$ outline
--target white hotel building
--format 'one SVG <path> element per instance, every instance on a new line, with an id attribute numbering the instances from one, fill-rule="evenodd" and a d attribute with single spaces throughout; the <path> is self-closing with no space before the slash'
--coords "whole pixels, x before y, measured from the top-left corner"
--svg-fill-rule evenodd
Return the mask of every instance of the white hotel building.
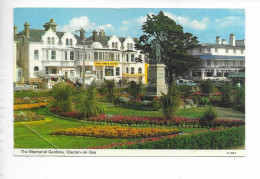
<path id="1" fill-rule="evenodd" d="M 55 30 L 57 25 L 52 18 L 51 20 L 43 25 L 44 30 L 30 29 L 28 23 L 24 23 L 24 30 L 17 34 L 17 27 L 14 25 L 14 31 L 15 41 L 17 41 L 16 52 L 16 58 L 17 70 L 15 74 L 18 75 L 16 79 L 16 83 L 41 83 L 42 81 L 46 81 L 50 89 L 55 82 L 52 79 L 60 78 L 65 76 L 71 80 L 82 79 L 83 53 L 83 39 L 85 39 L 85 70 L 86 84 L 91 83 L 94 79 L 98 81 L 104 79 L 114 79 L 118 82 L 120 80 L 133 80 L 138 82 L 147 83 L 147 71 L 148 65 L 145 61 L 144 56 L 137 50 L 134 47 L 136 40 L 130 37 L 125 38 L 113 36 L 106 36 L 104 31 L 102 29 L 99 33 L 94 29 L 93 34 L 90 38 L 85 38 L 85 33 L 82 29 L 79 36 L 70 32 L 59 32 Z M 143 60 L 143 62 L 136 62 L 134 58 L 139 58 Z"/>
<path id="2" fill-rule="evenodd" d="M 226 80 L 229 75 L 237 72 L 245 67 L 245 40 L 236 40 L 234 34 L 230 34 L 229 41 L 228 44 L 226 39 L 221 39 L 220 36 L 216 36 L 215 44 L 201 44 L 201 47 L 192 49 L 192 55 L 200 57 L 201 63 L 196 67 L 190 70 L 188 77 L 191 79 L 196 80 L 215 79 L 222 80 Z"/>

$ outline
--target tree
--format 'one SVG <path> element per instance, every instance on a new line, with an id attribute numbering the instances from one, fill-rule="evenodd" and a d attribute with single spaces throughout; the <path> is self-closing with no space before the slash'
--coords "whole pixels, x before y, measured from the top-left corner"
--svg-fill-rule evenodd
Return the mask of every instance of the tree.
<path id="1" fill-rule="evenodd" d="M 188 32 L 184 33 L 182 26 L 178 25 L 175 21 L 165 15 L 161 10 L 158 15 L 147 15 L 147 19 L 142 26 L 142 29 L 144 33 L 139 39 L 138 43 L 135 44 L 136 49 L 141 50 L 141 53 L 147 55 L 149 59 L 149 63 L 161 63 L 166 65 L 166 79 L 170 87 L 171 87 L 176 78 L 180 76 L 191 68 L 198 64 L 199 58 L 191 55 L 190 52 L 193 48 L 201 46 L 198 43 L 197 37 Z"/>
<path id="2" fill-rule="evenodd" d="M 108 92 L 108 99 L 113 101 L 114 100 L 114 96 L 115 84 L 115 80 L 108 80 L 104 79 L 104 83 L 106 88 Z"/>
<path id="3" fill-rule="evenodd" d="M 208 79 L 204 81 L 201 81 L 200 85 L 201 91 L 201 92 L 205 93 L 209 98 L 211 92 L 214 90 L 214 85 L 212 81 Z"/>
<path id="4" fill-rule="evenodd" d="M 136 98 L 137 98 L 138 95 L 140 95 L 143 89 L 142 88 L 142 83 L 137 84 L 135 81 L 130 81 L 128 84 L 127 90 L 130 94 L 132 96 Z"/>

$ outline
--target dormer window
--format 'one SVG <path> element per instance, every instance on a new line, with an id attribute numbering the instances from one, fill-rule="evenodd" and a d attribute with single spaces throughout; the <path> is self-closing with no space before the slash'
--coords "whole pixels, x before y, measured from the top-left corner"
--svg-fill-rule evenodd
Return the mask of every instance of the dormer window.
<path id="1" fill-rule="evenodd" d="M 115 45 L 113 41 L 112 44 L 112 48 L 115 48 Z"/>
<path id="2" fill-rule="evenodd" d="M 54 37 L 52 37 L 51 40 L 51 44 L 54 45 L 55 39 L 54 41 Z"/>
<path id="3" fill-rule="evenodd" d="M 115 48 L 118 49 L 118 42 L 115 42 Z"/>
<path id="4" fill-rule="evenodd" d="M 50 37 L 47 38 L 48 42 L 46 43 L 50 44 Z"/>
<path id="5" fill-rule="evenodd" d="M 129 50 L 130 46 L 129 42 L 128 44 L 127 42 L 127 50 Z"/>
<path id="6" fill-rule="evenodd" d="M 69 44 L 69 39 L 66 39 L 66 46 L 70 45 Z"/>
<path id="7" fill-rule="evenodd" d="M 72 46 L 72 39 L 70 39 L 70 46 Z"/>
<path id="8" fill-rule="evenodd" d="M 131 42 L 130 44 L 130 48 L 132 51 L 133 47 L 133 44 Z"/>

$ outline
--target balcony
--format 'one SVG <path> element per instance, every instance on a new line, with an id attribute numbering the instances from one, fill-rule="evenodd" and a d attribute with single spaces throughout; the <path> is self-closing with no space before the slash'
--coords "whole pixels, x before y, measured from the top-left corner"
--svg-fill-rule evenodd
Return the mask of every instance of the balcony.
<path id="1" fill-rule="evenodd" d="M 75 65 L 75 61 L 58 61 L 52 60 L 54 61 L 49 60 L 47 61 L 42 61 L 43 65 L 47 67 L 49 66 L 60 67 L 74 67 Z"/>

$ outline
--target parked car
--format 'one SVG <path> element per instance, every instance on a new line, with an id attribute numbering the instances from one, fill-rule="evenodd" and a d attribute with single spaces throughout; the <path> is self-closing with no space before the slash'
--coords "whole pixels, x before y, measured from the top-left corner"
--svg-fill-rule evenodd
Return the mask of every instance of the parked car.
<path id="1" fill-rule="evenodd" d="M 196 83 L 194 81 L 185 79 L 178 79 L 177 82 L 177 86 L 182 85 L 196 86 Z"/>

